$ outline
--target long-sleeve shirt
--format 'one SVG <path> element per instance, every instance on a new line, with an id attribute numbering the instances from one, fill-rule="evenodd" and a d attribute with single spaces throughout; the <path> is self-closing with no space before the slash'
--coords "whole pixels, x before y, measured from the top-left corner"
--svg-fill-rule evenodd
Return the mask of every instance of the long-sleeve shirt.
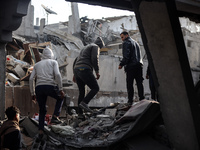
<path id="1" fill-rule="evenodd" d="M 12 120 L 8 120 L 4 122 L 0 129 L 0 139 L 1 145 L 3 148 L 7 148 L 11 150 L 21 150 L 22 146 L 21 139 L 21 134 L 19 126 L 19 123 L 16 121 Z"/>
<path id="2" fill-rule="evenodd" d="M 94 71 L 98 73 L 99 71 L 99 57 L 100 49 L 97 45 L 93 43 L 94 44 L 90 44 L 84 47 L 80 53 L 80 54 L 75 63 L 74 68 L 84 67 L 89 69 L 96 70 Z"/>
<path id="3" fill-rule="evenodd" d="M 43 59 L 35 64 L 34 68 L 29 79 L 29 83 L 31 95 L 35 95 L 35 87 L 39 85 L 50 85 L 54 86 L 58 85 L 59 90 L 61 90 L 63 89 L 62 82 L 62 78 L 60 73 L 59 70 L 58 64 L 56 60 L 51 59 L 52 57 L 49 53 L 51 52 L 45 51 L 47 52 L 43 52 Z M 36 78 L 36 84 L 34 88 L 34 82 Z"/>

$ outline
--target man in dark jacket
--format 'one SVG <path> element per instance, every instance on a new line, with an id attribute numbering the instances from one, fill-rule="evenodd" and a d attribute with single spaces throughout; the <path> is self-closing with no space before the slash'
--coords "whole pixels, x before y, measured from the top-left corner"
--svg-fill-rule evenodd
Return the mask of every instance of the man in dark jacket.
<path id="1" fill-rule="evenodd" d="M 143 80 L 143 70 L 142 72 L 143 65 L 141 53 L 140 48 L 138 43 L 131 38 L 129 36 L 128 32 L 125 31 L 121 33 L 120 36 L 123 42 L 122 44 L 123 58 L 120 64 L 119 65 L 118 69 L 122 69 L 123 65 L 126 73 L 126 80 L 128 96 L 128 103 L 131 104 L 133 103 L 134 89 L 133 87 L 134 79 L 136 80 L 138 90 L 139 100 L 140 100 L 144 99 L 144 95 Z"/>
<path id="2" fill-rule="evenodd" d="M 93 112 L 88 106 L 88 104 L 92 98 L 96 95 L 99 90 L 99 87 L 97 81 L 100 77 L 99 70 L 99 56 L 100 50 L 104 45 L 102 38 L 98 37 L 95 41 L 95 42 L 84 47 L 81 51 L 79 55 L 74 62 L 73 68 L 74 74 L 74 82 L 76 82 L 78 86 L 79 90 L 78 104 L 80 108 L 84 109 L 85 111 L 93 113 Z M 86 85 L 91 89 L 87 95 L 85 97 L 85 87 Z M 93 68 L 96 74 L 96 79 L 93 73 Z"/>
<path id="3" fill-rule="evenodd" d="M 8 119 L 3 124 L 0 129 L 0 137 L 1 149 L 5 148 L 11 150 L 20 150 L 22 148 L 21 139 L 21 134 L 19 125 L 20 115 L 20 111 L 17 107 L 13 106 L 9 107 L 8 107 L 5 112 Z"/>

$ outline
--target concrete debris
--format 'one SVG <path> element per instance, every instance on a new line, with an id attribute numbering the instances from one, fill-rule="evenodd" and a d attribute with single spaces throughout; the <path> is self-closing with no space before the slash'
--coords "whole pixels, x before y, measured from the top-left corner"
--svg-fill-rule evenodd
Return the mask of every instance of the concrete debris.
<path id="1" fill-rule="evenodd" d="M 13 86 L 17 85 L 24 86 L 29 86 L 28 81 L 32 70 L 35 64 L 36 63 L 41 60 L 42 52 L 45 47 L 48 46 L 53 49 L 54 55 L 55 53 L 55 58 L 58 62 L 60 71 L 61 71 L 61 75 L 63 76 L 63 86 L 66 87 L 71 86 L 73 85 L 72 81 L 69 80 L 65 77 L 67 76 L 66 67 L 68 64 L 67 59 L 68 55 L 66 51 L 70 51 L 65 47 L 61 46 L 52 44 L 51 42 L 46 42 L 42 43 L 34 42 L 21 41 L 20 37 L 16 37 L 19 39 L 13 39 L 13 42 L 9 43 L 7 47 L 7 50 L 13 55 L 7 55 L 6 58 L 6 68 L 7 72 L 6 85 L 9 86 Z M 15 50 L 15 53 L 12 53 L 12 50 Z M 17 36 L 13 36 L 13 38 L 15 37 Z M 23 47 L 24 49 L 21 48 Z"/>
<path id="2" fill-rule="evenodd" d="M 126 105 L 129 109 L 117 120 L 116 116 L 123 111 L 120 109 L 126 107 L 122 104 L 118 104 L 111 108 L 101 108 L 101 114 L 96 115 L 94 114 L 83 114 L 84 117 L 78 117 L 82 115 L 76 114 L 75 110 L 72 109 L 68 115 L 72 117 L 61 118 L 63 123 L 56 125 L 50 125 L 52 124 L 45 125 L 45 134 L 46 138 L 39 142 L 42 143 L 37 142 L 37 133 L 36 135 L 38 123 L 34 118 L 29 118 L 25 117 L 20 123 L 20 127 L 23 128 L 22 133 L 27 133 L 25 134 L 30 137 L 35 141 L 32 144 L 32 150 L 34 150 L 38 148 L 43 149 L 50 147 L 53 149 L 60 149 L 69 148 L 73 149 L 90 148 L 98 148 L 102 150 L 106 148 L 120 150 L 120 147 L 125 143 L 129 144 L 125 146 L 130 148 L 132 144 L 128 141 L 132 141 L 136 145 L 136 143 L 130 139 L 134 138 L 140 140 L 136 137 L 140 137 L 145 133 L 146 140 L 142 145 L 151 144 L 148 142 L 153 140 L 155 144 L 166 149 L 169 149 L 169 145 L 163 145 L 158 139 L 158 132 L 159 126 L 163 126 L 161 116 L 160 110 L 158 102 L 146 100 L 143 100 L 133 104 L 132 106 Z M 161 136 L 165 134 L 162 128 L 162 134 Z M 152 140 L 155 136 L 157 139 Z M 75 124 L 74 122 L 80 122 Z M 118 146 L 119 148 L 115 148 Z"/>
<path id="3" fill-rule="evenodd" d="M 12 73 L 7 73 L 6 76 L 7 80 L 8 80 L 14 84 L 12 85 L 16 85 L 19 81 L 19 78 L 15 75 Z"/>
<path id="4" fill-rule="evenodd" d="M 66 125 L 68 126 L 55 125 L 51 125 L 50 127 L 52 131 L 56 133 L 57 134 L 61 135 L 62 136 L 70 136 L 68 135 L 73 136 L 74 134 L 74 129 L 70 126 Z"/>
<path id="5" fill-rule="evenodd" d="M 33 120 L 29 119 L 31 118 L 26 117 L 22 119 L 21 119 L 20 123 L 20 127 L 24 130 L 21 131 L 27 134 L 27 136 L 28 136 L 32 138 L 34 138 L 37 134 L 38 133 L 37 124 L 34 123 Z"/>
<path id="6" fill-rule="evenodd" d="M 19 65 L 23 68 L 26 68 L 30 67 L 30 64 L 28 63 L 15 58 L 11 55 L 7 55 L 6 58 L 6 64 L 9 65 L 13 66 L 14 67 L 18 65 Z"/>
<path id="7" fill-rule="evenodd" d="M 64 31 L 59 29 L 54 28 L 56 27 L 46 26 L 43 31 L 43 33 L 47 36 L 46 38 L 50 39 L 48 40 L 53 40 L 64 44 L 68 49 L 68 50 L 72 50 L 71 49 L 75 47 L 73 46 L 74 44 L 76 49 L 82 49 L 84 45 L 83 45 L 82 41 L 78 38 L 72 35 L 68 34 Z"/>
<path id="8" fill-rule="evenodd" d="M 17 75 L 21 78 L 25 76 L 25 72 L 21 66 L 19 65 L 18 65 L 13 69 Z"/>

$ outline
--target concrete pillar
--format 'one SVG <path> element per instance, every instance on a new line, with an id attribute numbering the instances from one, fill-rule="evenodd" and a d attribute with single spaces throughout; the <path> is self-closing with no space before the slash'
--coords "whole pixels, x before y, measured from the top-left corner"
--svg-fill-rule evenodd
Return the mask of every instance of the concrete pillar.
<path id="1" fill-rule="evenodd" d="M 34 22 L 33 24 L 34 20 L 34 6 L 33 6 L 29 3 L 27 14 L 27 16 L 25 16 L 22 18 L 22 22 L 19 28 L 15 31 L 14 32 L 15 34 L 23 36 L 32 37 L 36 37 L 36 34 L 34 32 Z"/>
<path id="2" fill-rule="evenodd" d="M 6 66 L 5 68 L 6 64 L 6 56 L 5 43 L 0 42 L 0 119 L 5 119 L 5 112 L 4 114 L 5 110 L 5 78 Z"/>
<path id="3" fill-rule="evenodd" d="M 79 33 L 80 33 L 81 29 L 80 24 L 79 12 L 78 8 L 78 4 L 74 2 L 71 3 L 72 16 L 69 17 L 69 27 L 68 31 L 70 31 L 70 34 Z"/>
<path id="4" fill-rule="evenodd" d="M 169 138 L 175 150 L 198 150 L 199 148 L 200 123 L 198 103 L 195 92 L 187 54 L 179 21 L 177 13 L 175 1 L 174 0 L 154 1 L 142 1 L 138 3 L 132 0 L 133 6 L 135 6 L 136 11 L 135 11 L 137 20 L 147 55 L 148 59 L 150 63 L 150 68 L 153 74 L 154 80 L 158 82 L 156 82 L 159 98 L 161 110 L 162 114 Z"/>
<path id="5" fill-rule="evenodd" d="M 45 18 L 42 18 L 40 21 L 40 35 L 42 35 L 43 34 L 43 30 L 45 26 Z"/>
<path id="6" fill-rule="evenodd" d="M 39 18 L 37 16 L 36 21 L 36 26 L 39 26 Z"/>

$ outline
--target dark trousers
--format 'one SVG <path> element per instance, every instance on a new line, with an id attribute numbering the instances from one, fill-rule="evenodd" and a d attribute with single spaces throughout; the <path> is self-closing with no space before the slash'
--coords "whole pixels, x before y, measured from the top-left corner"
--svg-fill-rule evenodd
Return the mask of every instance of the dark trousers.
<path id="1" fill-rule="evenodd" d="M 151 98 L 154 100 L 158 99 L 155 97 L 157 97 L 156 94 L 156 89 L 155 88 L 153 79 L 151 73 L 149 76 L 149 85 L 151 93 Z"/>
<path id="2" fill-rule="evenodd" d="M 74 75 L 76 80 L 77 86 L 78 84 L 79 92 L 78 103 L 79 105 L 81 101 L 82 101 L 87 104 L 89 103 L 92 98 L 96 95 L 99 90 L 99 87 L 96 79 L 94 75 L 92 70 L 88 69 L 75 69 L 74 71 Z M 86 85 L 91 89 L 87 95 L 85 97 L 85 87 Z M 81 109 L 80 111 L 79 109 L 79 113 L 82 113 Z"/>
<path id="3" fill-rule="evenodd" d="M 139 100 L 145 99 L 144 98 L 144 94 L 143 79 L 144 81 L 143 77 L 142 66 L 138 66 L 132 69 L 127 70 L 126 73 L 126 82 L 127 86 L 128 98 L 128 102 L 131 103 L 133 102 L 134 90 L 133 86 L 134 82 L 134 78 L 136 80 L 137 88 L 138 88 L 138 92 Z"/>
<path id="4" fill-rule="evenodd" d="M 58 116 L 60 115 L 58 114 L 60 114 L 63 102 L 63 99 L 60 98 L 58 94 L 58 88 L 56 86 L 46 85 L 40 85 L 35 88 L 36 96 L 39 107 L 39 130 L 43 130 L 44 129 L 44 125 L 45 117 L 47 111 L 46 109 L 46 105 L 47 97 L 49 96 L 57 100 L 56 103 L 53 115 Z"/>

